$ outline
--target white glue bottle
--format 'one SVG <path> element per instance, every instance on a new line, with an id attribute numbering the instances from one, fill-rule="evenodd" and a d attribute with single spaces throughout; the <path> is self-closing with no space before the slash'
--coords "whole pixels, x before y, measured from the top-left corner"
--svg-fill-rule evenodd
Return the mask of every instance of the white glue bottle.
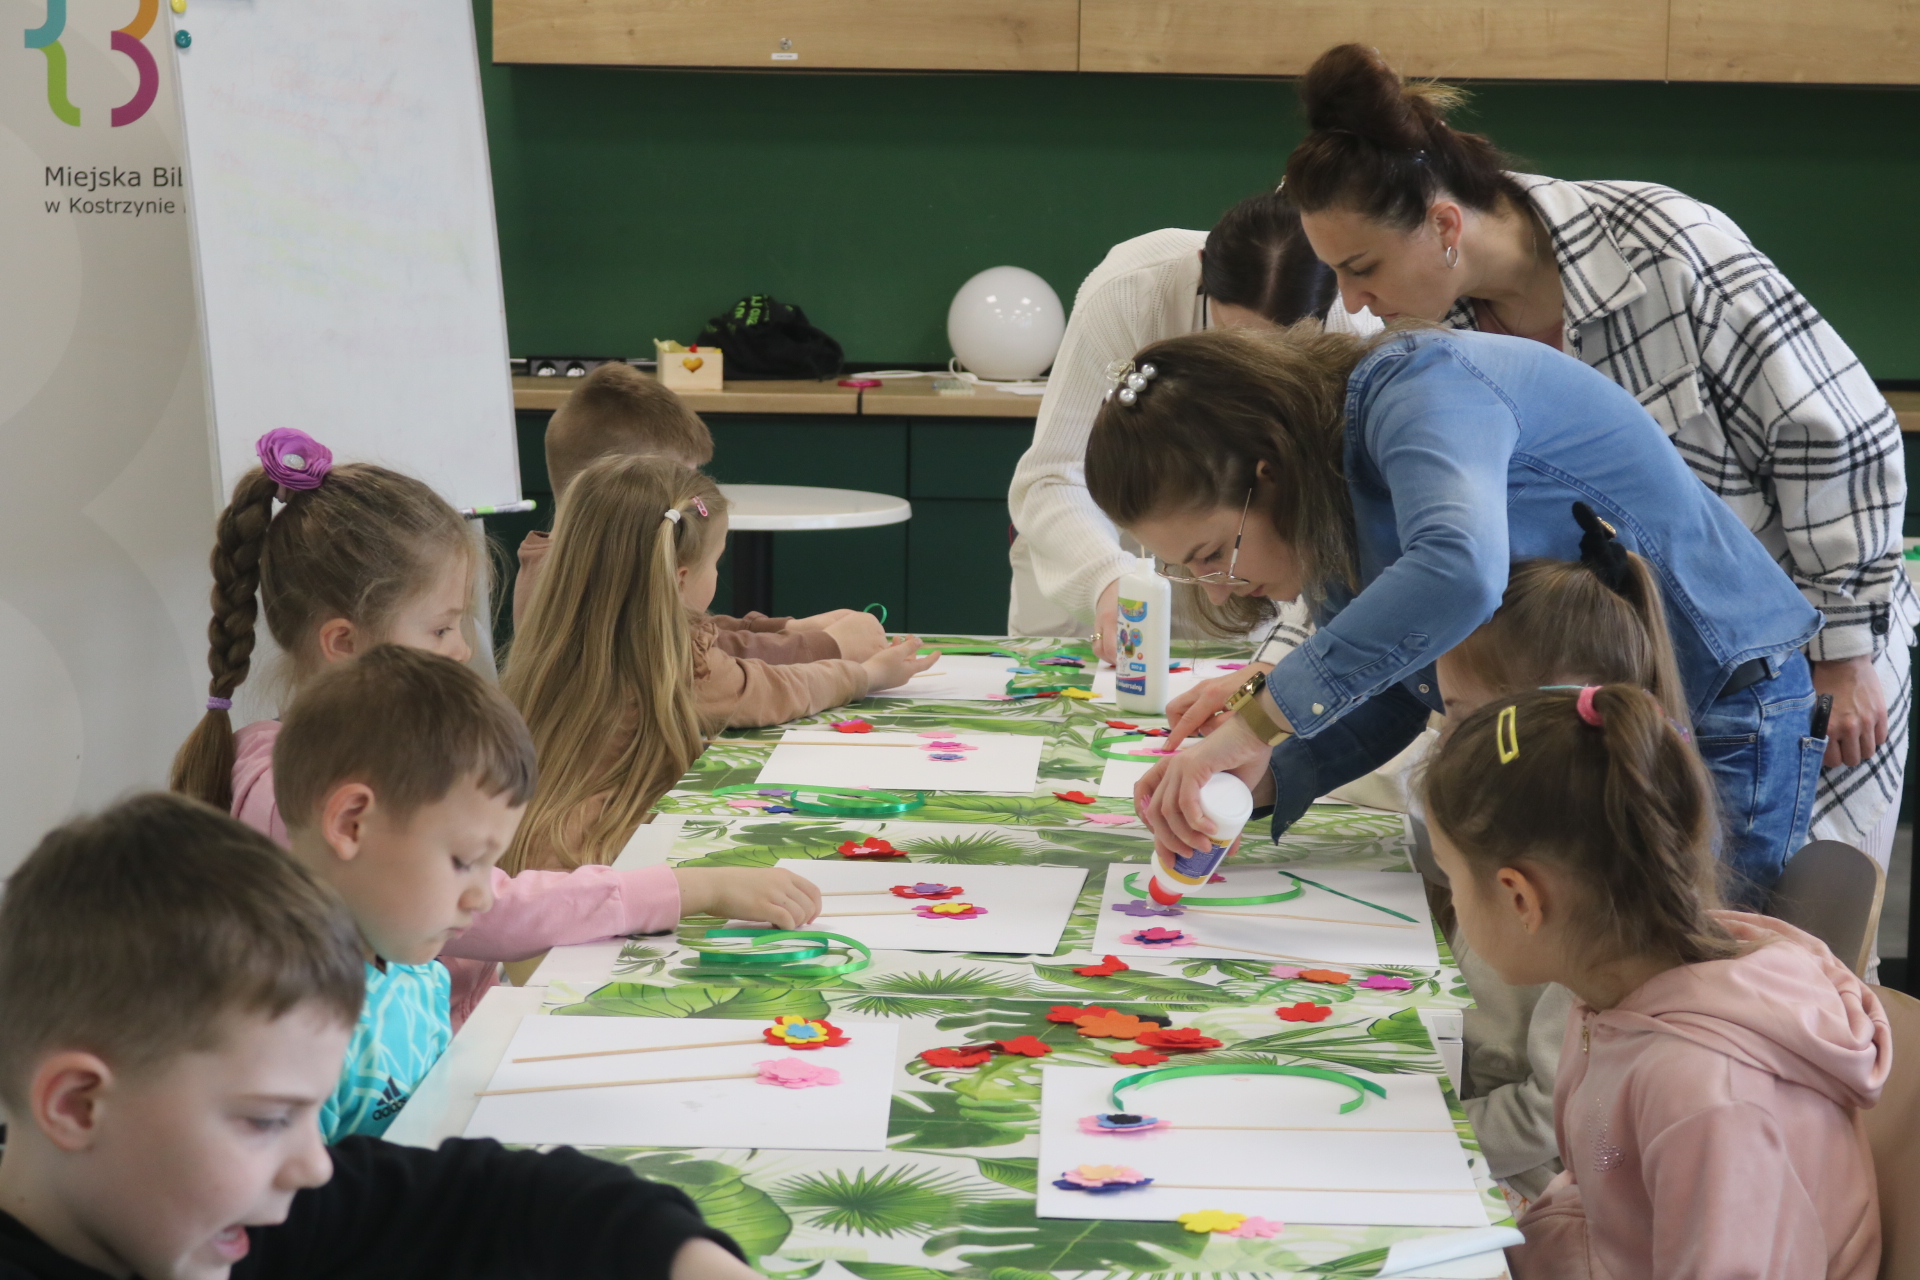
<path id="1" fill-rule="evenodd" d="M 1232 773 L 1214 774 L 1201 788 L 1200 798 L 1203 809 L 1213 828 L 1210 847 L 1166 860 L 1163 854 L 1155 859 L 1155 873 L 1149 884 L 1150 896 L 1166 906 L 1178 902 L 1185 892 L 1207 883 L 1236 843 L 1254 808 L 1252 793 L 1245 783 Z"/>
<path id="2" fill-rule="evenodd" d="M 1116 667 L 1116 701 L 1121 712 L 1159 716 L 1165 712 L 1170 658 L 1170 629 L 1171 597 L 1170 582 L 1156 574 L 1152 557 L 1138 557 L 1133 567 L 1117 581 L 1118 619 L 1115 640 Z"/>

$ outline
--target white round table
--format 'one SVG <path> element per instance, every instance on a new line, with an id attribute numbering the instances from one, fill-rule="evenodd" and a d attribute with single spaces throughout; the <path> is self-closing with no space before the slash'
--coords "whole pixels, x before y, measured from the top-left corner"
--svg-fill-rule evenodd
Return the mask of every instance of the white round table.
<path id="1" fill-rule="evenodd" d="M 729 527 L 733 535 L 733 610 L 740 617 L 751 611 L 772 613 L 772 533 L 781 532 L 865 528 L 905 522 L 911 518 L 913 508 L 906 499 L 872 492 L 805 486 L 741 484 L 719 485 L 729 504 Z"/>

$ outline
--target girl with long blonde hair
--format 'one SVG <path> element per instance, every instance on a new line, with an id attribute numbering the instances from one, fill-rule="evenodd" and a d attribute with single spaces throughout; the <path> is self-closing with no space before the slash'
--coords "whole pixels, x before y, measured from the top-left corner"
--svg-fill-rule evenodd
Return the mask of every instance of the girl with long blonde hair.
<path id="1" fill-rule="evenodd" d="M 700 756 L 709 728 L 773 724 L 815 713 L 904 681 L 938 657 L 915 658 L 919 639 L 908 635 L 864 662 L 834 659 L 779 665 L 733 657 L 713 645 L 714 627 L 706 619 L 726 538 L 726 500 L 712 479 L 673 460 L 649 456 L 611 456 L 592 463 L 571 482 L 554 531 L 552 549 L 510 656 L 502 686 L 529 721 L 543 776 L 519 835 L 501 864 L 510 871 L 611 862 L 654 804 Z"/>

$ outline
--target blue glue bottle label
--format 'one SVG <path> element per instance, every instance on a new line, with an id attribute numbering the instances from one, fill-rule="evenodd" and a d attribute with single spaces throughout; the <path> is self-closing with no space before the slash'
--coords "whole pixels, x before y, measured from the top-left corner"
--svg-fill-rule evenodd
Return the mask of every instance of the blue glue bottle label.
<path id="1" fill-rule="evenodd" d="M 1120 598 L 1118 602 L 1120 625 L 1116 639 L 1116 654 L 1117 660 L 1116 689 L 1120 692 L 1142 697 L 1146 696 L 1148 666 L 1143 646 L 1144 636 L 1141 625 L 1147 617 L 1148 605 L 1143 601 Z"/>

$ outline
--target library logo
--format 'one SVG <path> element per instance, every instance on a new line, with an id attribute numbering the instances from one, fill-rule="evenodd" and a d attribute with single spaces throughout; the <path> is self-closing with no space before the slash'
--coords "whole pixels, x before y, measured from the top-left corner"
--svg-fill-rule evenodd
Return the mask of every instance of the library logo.
<path id="1" fill-rule="evenodd" d="M 157 97 L 159 78 L 157 63 L 143 41 L 157 18 L 159 0 L 140 0 L 138 12 L 131 23 L 110 33 L 110 48 L 132 60 L 138 72 L 138 84 L 130 100 L 111 109 L 109 118 L 113 128 L 138 122 L 148 111 Z M 25 31 L 26 48 L 40 50 L 46 59 L 47 102 L 56 119 L 76 128 L 82 124 L 82 111 L 68 99 L 66 52 L 59 41 L 66 28 L 68 0 L 46 0 L 46 20 L 42 25 Z"/>

